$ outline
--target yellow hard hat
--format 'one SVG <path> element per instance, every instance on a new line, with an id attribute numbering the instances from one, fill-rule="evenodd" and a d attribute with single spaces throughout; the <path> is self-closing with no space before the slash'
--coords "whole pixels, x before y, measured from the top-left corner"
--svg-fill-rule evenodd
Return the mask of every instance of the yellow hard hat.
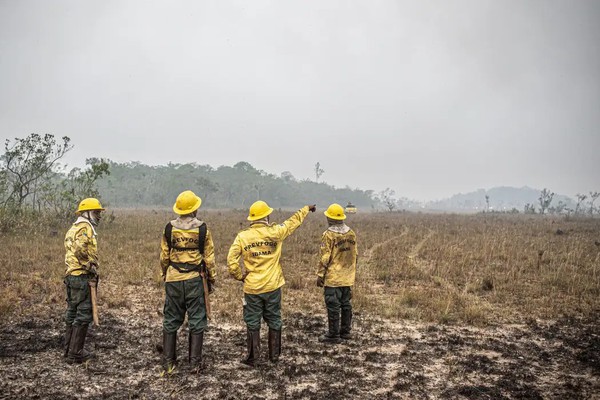
<path id="1" fill-rule="evenodd" d="M 193 192 L 188 190 L 179 194 L 173 207 L 174 212 L 180 215 L 186 215 L 191 213 L 195 211 L 200 207 L 202 200 Z"/>
<path id="2" fill-rule="evenodd" d="M 85 211 L 96 210 L 104 211 L 105 210 L 102 206 L 99 200 L 95 198 L 86 198 L 80 202 L 77 210 L 76 213 L 80 213 Z"/>
<path id="3" fill-rule="evenodd" d="M 249 214 L 247 218 L 250 221 L 254 221 L 262 219 L 266 217 L 272 213 L 273 208 L 269 207 L 267 203 L 259 200 L 255 202 L 250 206 L 249 210 Z"/>
<path id="4" fill-rule="evenodd" d="M 344 214 L 344 210 L 340 204 L 334 203 L 333 205 L 332 203 L 324 213 L 325 216 L 332 219 L 337 220 L 342 220 L 346 219 L 346 215 Z"/>

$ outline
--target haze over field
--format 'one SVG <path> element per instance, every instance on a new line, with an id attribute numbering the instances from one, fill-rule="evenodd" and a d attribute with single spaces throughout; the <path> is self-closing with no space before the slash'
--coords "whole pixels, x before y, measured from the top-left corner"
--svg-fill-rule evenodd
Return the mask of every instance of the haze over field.
<path id="1" fill-rule="evenodd" d="M 3 1 L 0 9 L 0 139 L 23 137 L 32 132 L 69 136 L 76 148 L 64 159 L 72 166 L 82 165 L 86 157 L 105 157 L 118 162 L 139 161 L 150 165 L 195 162 L 216 167 L 244 161 L 270 173 L 291 172 L 297 179 L 313 178 L 317 160 L 325 171 L 321 179 L 336 186 L 380 190 L 390 186 L 398 196 L 429 200 L 496 186 L 547 188 L 571 196 L 600 188 L 600 45 L 600 2 L 594 1 L 389 1 L 196 2 L 188 1 Z"/>

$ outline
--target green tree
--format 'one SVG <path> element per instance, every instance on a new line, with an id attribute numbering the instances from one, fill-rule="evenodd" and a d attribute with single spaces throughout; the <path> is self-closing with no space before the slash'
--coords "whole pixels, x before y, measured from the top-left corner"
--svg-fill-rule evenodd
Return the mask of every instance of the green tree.
<path id="1" fill-rule="evenodd" d="M 46 133 L 43 137 L 38 134 L 33 133 L 23 139 L 15 138 L 13 143 L 8 138 L 5 142 L 5 152 L 1 157 L 2 167 L 1 167 L 8 187 L 2 200 L 4 206 L 11 205 L 18 209 L 22 208 L 30 196 L 35 197 L 41 182 L 53 173 L 53 169 L 61 158 L 72 148 L 69 137 L 64 136 L 61 142 L 57 142 L 53 135 Z M 35 203 L 34 199 L 31 204 Z"/>
<path id="2" fill-rule="evenodd" d="M 91 158 L 86 160 L 87 168 L 83 169 L 77 168 L 73 168 L 66 177 L 59 177 L 58 181 L 50 182 L 44 186 L 40 196 L 41 207 L 51 211 L 56 217 L 63 218 L 69 218 L 72 214 L 75 207 L 81 199 L 89 197 L 101 197 L 96 185 L 97 180 L 106 175 L 110 174 L 108 162 L 103 159 Z"/>

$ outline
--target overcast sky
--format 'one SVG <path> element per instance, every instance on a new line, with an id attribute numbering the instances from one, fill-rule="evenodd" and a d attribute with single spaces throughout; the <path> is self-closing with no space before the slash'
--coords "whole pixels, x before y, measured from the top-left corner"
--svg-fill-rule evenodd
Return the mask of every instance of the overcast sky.
<path id="1" fill-rule="evenodd" d="M 321 179 L 338 187 L 348 186 L 379 191 L 390 186 L 398 195 L 420 200 L 445 198 L 455 193 L 503 185 L 547 188 L 567 196 L 600 188 L 600 1 L 568 0 L 306 1 L 122 1 L 0 0 L 0 139 L 24 137 L 33 132 L 70 136 L 75 147 L 66 159 L 70 166 L 82 165 L 87 157 L 105 157 L 118 162 L 135 161 L 151 164 L 198 162 L 216 167 L 244 161 L 273 174 L 289 171 L 298 179 L 313 178 L 317 160 L 325 171 Z"/>

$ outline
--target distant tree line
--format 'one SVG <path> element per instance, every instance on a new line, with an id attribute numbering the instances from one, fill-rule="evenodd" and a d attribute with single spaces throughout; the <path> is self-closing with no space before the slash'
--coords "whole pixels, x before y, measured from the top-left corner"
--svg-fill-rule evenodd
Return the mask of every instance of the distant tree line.
<path id="1" fill-rule="evenodd" d="M 115 207 L 142 207 L 171 206 L 177 195 L 183 190 L 192 189 L 203 198 L 204 207 L 217 209 L 228 208 L 245 208 L 258 199 L 265 200 L 275 208 L 293 208 L 314 202 L 323 206 L 335 202 L 344 205 L 351 203 L 360 209 L 393 211 L 402 210 L 420 210 L 428 207 L 428 203 L 421 203 L 404 197 L 396 198 L 394 190 L 387 188 L 377 193 L 370 190 L 353 189 L 349 187 L 337 188 L 324 182 L 317 182 L 325 172 L 319 161 L 315 166 L 315 182 L 308 179 L 298 180 L 288 171 L 276 175 L 257 169 L 247 162 L 241 161 L 232 166 L 213 167 L 196 163 L 151 166 L 137 162 L 119 163 L 97 158 L 86 159 L 86 168 L 74 168 L 68 171 L 59 162 L 66 153 L 73 149 L 69 137 L 55 138 L 52 134 L 40 135 L 32 133 L 28 137 L 5 141 L 4 152 L 0 157 L 0 231 L 4 231 L 27 217 L 49 216 L 55 220 L 71 219 L 78 202 L 85 197 L 98 197 L 106 204 Z M 538 204 L 527 203 L 524 208 L 525 213 L 581 215 L 600 215 L 600 208 L 596 204 L 600 192 L 576 195 L 577 202 L 572 205 L 560 200 L 553 205 L 555 194 L 546 188 L 539 193 Z M 485 192 L 485 212 L 491 212 L 491 195 Z M 510 212 L 520 212 L 514 208 Z M 468 205 L 468 200 L 462 201 Z"/>
<path id="2" fill-rule="evenodd" d="M 336 202 L 342 205 L 351 202 L 358 207 L 371 208 L 376 206 L 377 202 L 371 190 L 353 189 L 349 187 L 338 188 L 323 182 L 314 182 L 307 179 L 298 181 L 289 171 L 276 175 L 257 169 L 247 162 L 241 161 L 232 166 L 213 167 L 196 163 L 159 165 L 153 166 L 135 162 L 121 163 L 109 162 L 110 175 L 104 176 L 96 182 L 103 197 L 112 205 L 118 207 L 170 206 L 181 191 L 191 188 L 203 198 L 203 207 L 214 208 L 246 208 L 260 198 L 276 208 L 292 208 L 311 203 L 326 205 Z M 316 173 L 316 178 L 320 177 L 320 173 Z"/>

